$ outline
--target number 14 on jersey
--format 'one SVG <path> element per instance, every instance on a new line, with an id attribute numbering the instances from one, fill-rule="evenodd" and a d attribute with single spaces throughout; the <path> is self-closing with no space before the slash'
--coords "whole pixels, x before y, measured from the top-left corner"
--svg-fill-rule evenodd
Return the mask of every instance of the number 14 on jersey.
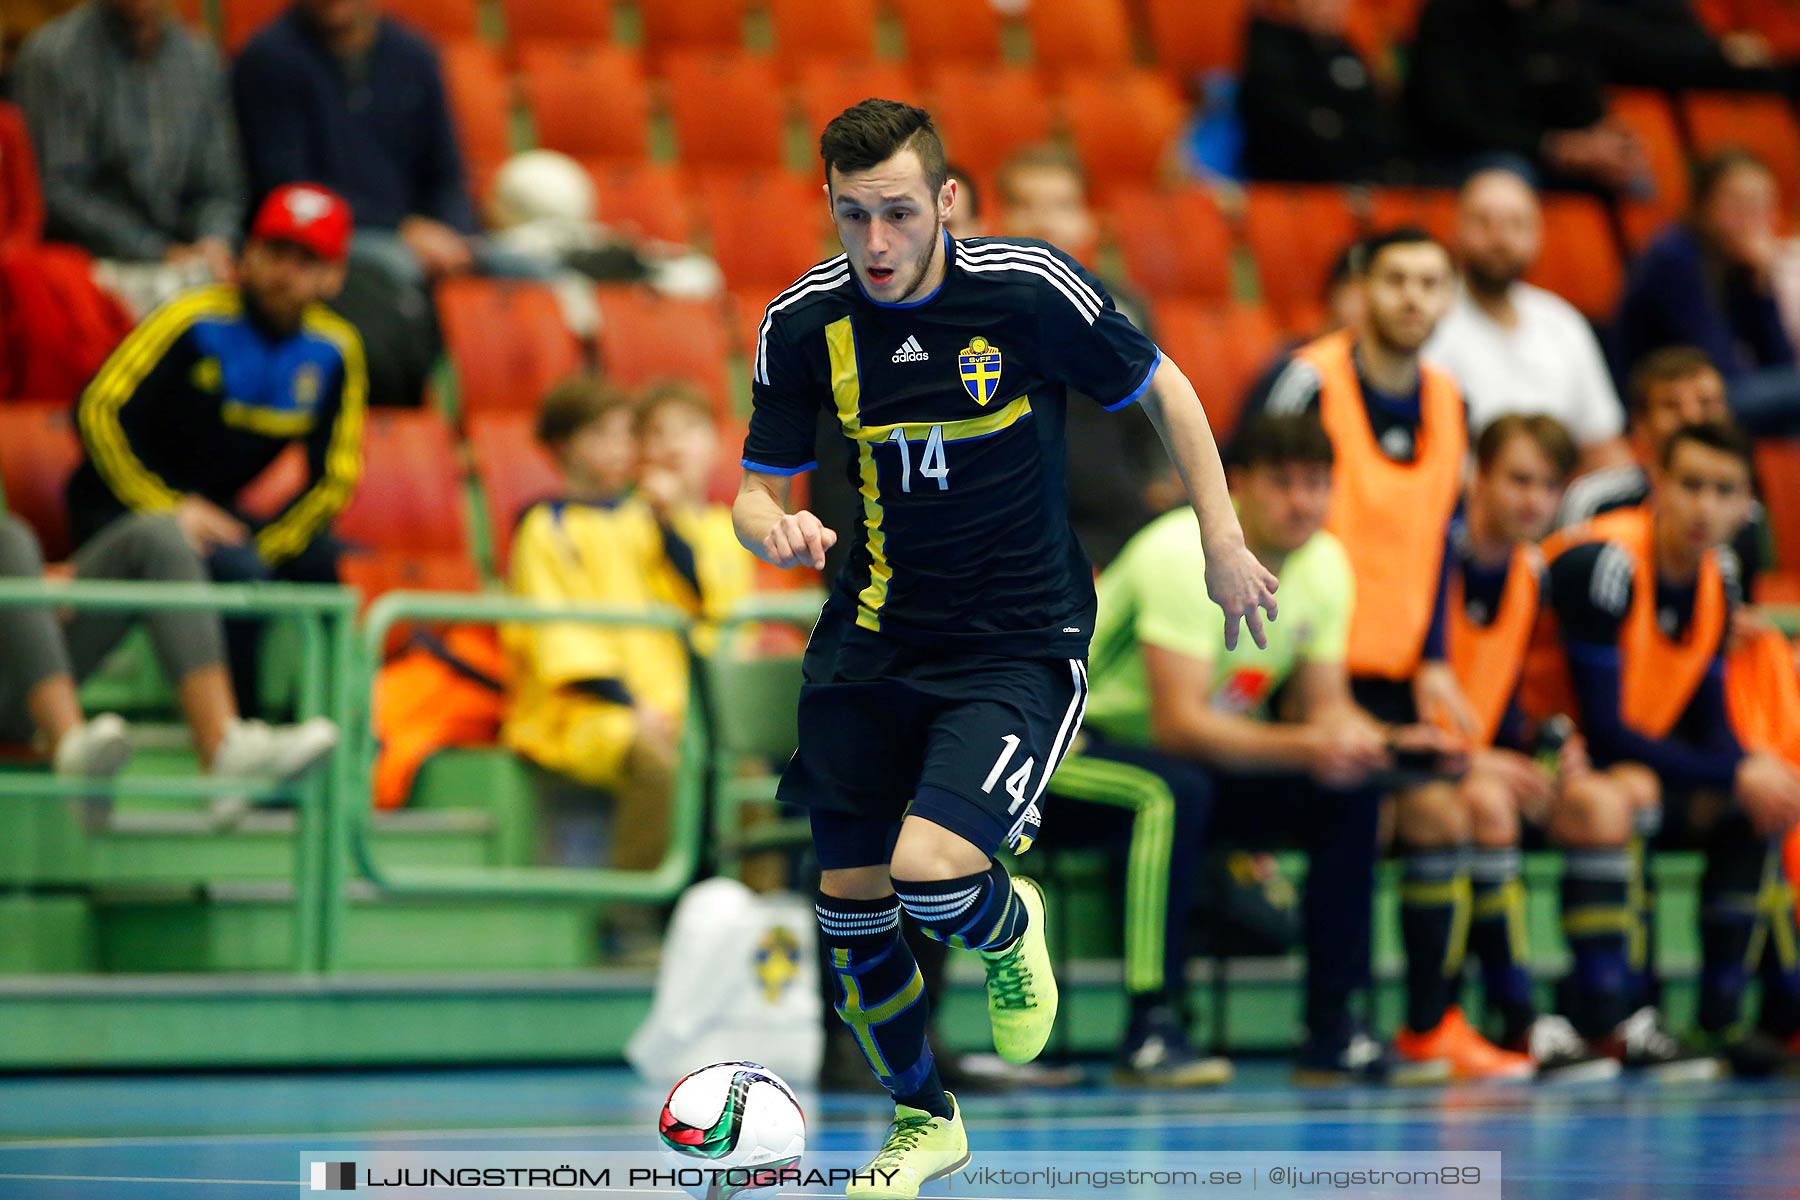
<path id="1" fill-rule="evenodd" d="M 930 430 L 919 466 L 919 474 L 925 478 L 936 480 L 939 490 L 948 490 L 948 472 L 942 426 L 934 425 Z M 908 493 L 912 492 L 912 447 L 907 438 L 904 428 L 895 428 L 887 440 L 899 443 L 902 469 L 902 491 Z"/>

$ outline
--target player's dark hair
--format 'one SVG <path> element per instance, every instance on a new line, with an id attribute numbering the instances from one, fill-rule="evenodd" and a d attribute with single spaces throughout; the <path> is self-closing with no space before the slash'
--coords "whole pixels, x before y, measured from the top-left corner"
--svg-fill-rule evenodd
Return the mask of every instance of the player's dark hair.
<path id="1" fill-rule="evenodd" d="M 1363 252 L 1363 243 L 1358 239 L 1349 242 L 1343 247 L 1333 261 L 1324 279 L 1320 299 L 1327 304 L 1338 289 L 1358 277 L 1360 258 Z"/>
<path id="2" fill-rule="evenodd" d="M 1405 226 L 1374 233 L 1352 247 L 1351 257 L 1354 271 L 1360 276 L 1367 277 L 1372 271 L 1381 254 L 1392 247 L 1425 244 L 1429 244 L 1437 247 L 1450 257 L 1447 247 L 1428 231 L 1417 227 Z"/>
<path id="3" fill-rule="evenodd" d="M 1317 413 L 1286 415 L 1260 412 L 1247 421 L 1233 442 L 1230 460 L 1232 466 L 1245 469 L 1261 466 L 1304 465 L 1332 465 L 1335 457 L 1332 444 Z"/>
<path id="4" fill-rule="evenodd" d="M 1515 412 L 1502 415 L 1490 423 L 1482 430 L 1475 447 L 1477 463 L 1482 470 L 1489 469 L 1502 451 L 1515 437 L 1528 438 L 1551 463 L 1559 481 L 1568 479 L 1573 473 L 1578 460 L 1578 450 L 1573 437 L 1566 426 L 1550 415 L 1541 413 L 1528 414 Z"/>
<path id="5" fill-rule="evenodd" d="M 1726 421 L 1711 421 L 1684 425 L 1671 436 L 1662 448 L 1659 465 L 1663 470 L 1668 470 L 1680 445 L 1693 443 L 1730 455 L 1741 462 L 1753 480 L 1755 472 L 1754 452 L 1752 440 L 1736 424 Z"/>
<path id="6" fill-rule="evenodd" d="M 597 375 L 585 373 L 567 377 L 553 386 L 540 401 L 534 433 L 537 441 L 547 448 L 554 449 L 566 443 L 588 425 L 615 411 L 629 411 L 635 403 L 629 394 L 607 383 Z"/>
<path id="7" fill-rule="evenodd" d="M 828 123 L 820 137 L 819 148 L 829 186 L 832 172 L 851 173 L 871 169 L 903 150 L 912 149 L 918 156 L 934 199 L 949 175 L 943 145 L 929 113 L 922 108 L 890 100 L 869 98 L 846 109 Z"/>
<path id="8" fill-rule="evenodd" d="M 958 191 L 959 203 L 966 203 L 967 209 L 971 217 L 979 218 L 981 211 L 981 196 L 972 174 L 957 163 L 951 162 L 946 166 L 946 176 L 955 178 L 959 185 Z"/>
<path id="9" fill-rule="evenodd" d="M 1659 348 L 1640 361 L 1631 371 L 1627 384 L 1629 410 L 1635 418 L 1647 410 L 1651 391 L 1659 385 L 1685 379 L 1703 372 L 1717 372 L 1717 368 L 1705 350 L 1692 345 L 1675 345 Z"/>
<path id="10" fill-rule="evenodd" d="M 642 436 L 655 416 L 666 409 L 680 409 L 709 424 L 714 420 L 712 405 L 703 391 L 687 380 L 671 379 L 652 384 L 637 402 L 634 415 L 636 432 Z"/>

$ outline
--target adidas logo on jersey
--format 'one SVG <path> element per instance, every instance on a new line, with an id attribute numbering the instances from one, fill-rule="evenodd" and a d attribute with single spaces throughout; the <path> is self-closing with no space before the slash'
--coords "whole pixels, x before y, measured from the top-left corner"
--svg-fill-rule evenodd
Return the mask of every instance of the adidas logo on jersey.
<path id="1" fill-rule="evenodd" d="M 891 358 L 892 363 L 928 361 L 929 355 L 917 340 L 915 336 L 909 336 L 899 349 L 895 351 Z"/>

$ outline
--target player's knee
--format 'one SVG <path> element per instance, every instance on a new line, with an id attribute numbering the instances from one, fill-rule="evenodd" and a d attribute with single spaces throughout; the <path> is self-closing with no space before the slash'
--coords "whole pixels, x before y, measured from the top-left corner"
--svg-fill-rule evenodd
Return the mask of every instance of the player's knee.
<path id="1" fill-rule="evenodd" d="M 838 899 L 879 900 L 893 894 L 893 889 L 887 868 L 878 865 L 849 868 L 828 869 L 821 871 L 820 890 L 824 895 Z"/>
<path id="2" fill-rule="evenodd" d="M 1473 776 L 1463 782 L 1460 792 L 1469 817 L 1471 835 L 1470 839 L 1475 845 L 1488 848 L 1506 848 L 1518 844 L 1520 832 L 1518 809 L 1515 797 L 1503 781 L 1489 777 Z"/>
<path id="3" fill-rule="evenodd" d="M 26 523 L 11 514 L 0 512 L 0 576 L 19 577 L 35 577 L 41 574 L 43 569 L 42 557 L 36 537 Z"/>
<path id="4" fill-rule="evenodd" d="M 910 815 L 904 820 L 891 860 L 891 871 L 894 879 L 915 882 L 933 882 L 962 878 L 988 870 L 992 862 L 990 854 L 958 834 L 929 820 Z"/>
<path id="5" fill-rule="evenodd" d="M 1549 826 L 1550 838 L 1558 845 L 1575 849 L 1605 849 L 1625 846 L 1632 830 L 1632 805 L 1629 790 L 1607 775 L 1594 774 L 1566 786 L 1552 808 Z"/>
<path id="6" fill-rule="evenodd" d="M 1472 835 L 1472 823 L 1469 811 L 1453 785 L 1435 783 L 1407 790 L 1397 798 L 1395 810 L 1398 841 L 1411 849 L 1431 849 L 1467 845 Z"/>

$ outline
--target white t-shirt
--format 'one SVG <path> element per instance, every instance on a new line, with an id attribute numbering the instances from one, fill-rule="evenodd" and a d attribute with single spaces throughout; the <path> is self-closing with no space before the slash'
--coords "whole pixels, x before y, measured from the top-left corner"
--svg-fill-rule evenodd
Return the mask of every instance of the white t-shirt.
<path id="1" fill-rule="evenodd" d="M 1620 436 L 1624 427 L 1624 413 L 1593 330 L 1574 307 L 1550 291 L 1519 282 L 1512 297 L 1519 324 L 1507 330 L 1490 319 L 1464 290 L 1425 348 L 1424 357 L 1450 371 L 1461 384 L 1469 407 L 1472 437 L 1501 415 L 1513 412 L 1549 414 L 1563 423 L 1584 449 Z"/>

